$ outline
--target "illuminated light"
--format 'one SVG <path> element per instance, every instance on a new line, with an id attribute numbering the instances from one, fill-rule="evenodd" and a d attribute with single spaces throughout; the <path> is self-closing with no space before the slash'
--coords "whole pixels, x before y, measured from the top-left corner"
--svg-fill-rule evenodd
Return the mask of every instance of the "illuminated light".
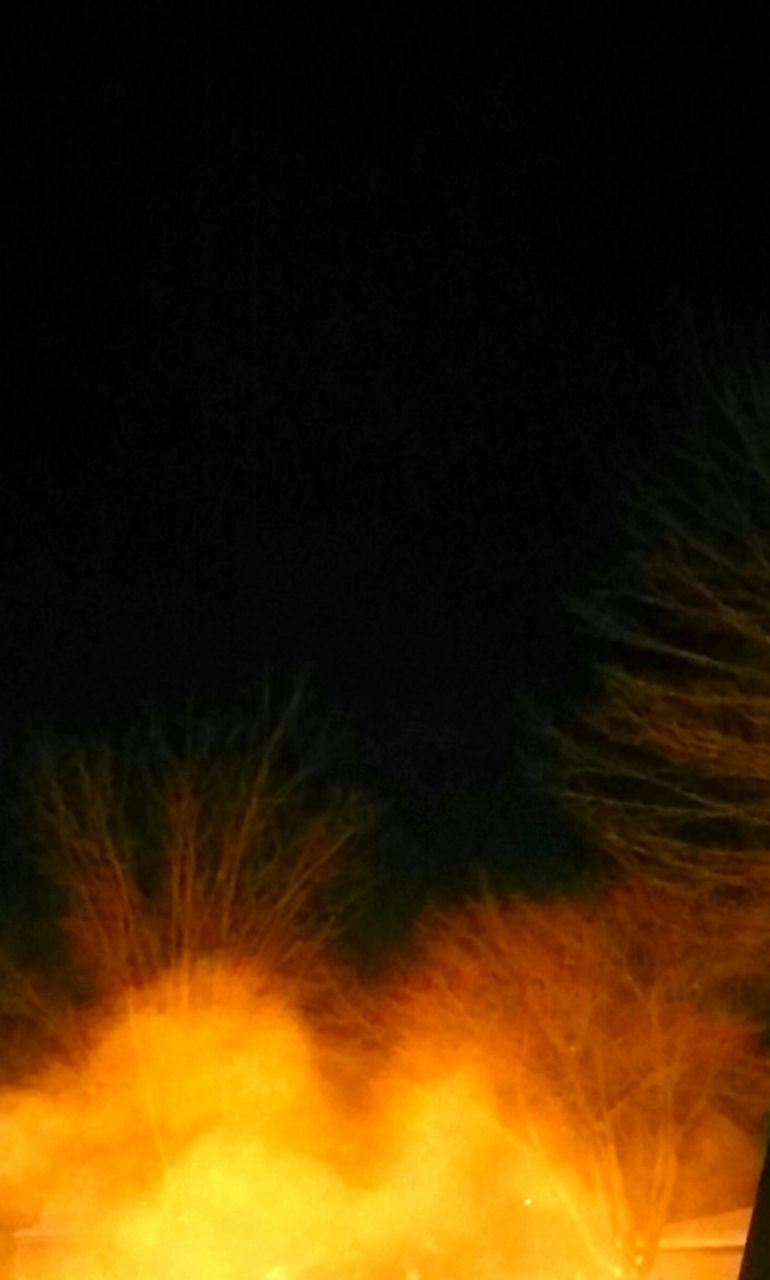
<path id="1" fill-rule="evenodd" d="M 0 1102 L 0 1177 L 15 1214 L 30 1225 L 55 1222 L 58 1234 L 43 1242 L 28 1280 L 165 1280 L 177 1274 L 191 1280 L 462 1280 L 470 1274 L 493 1280 L 519 1274 L 562 1280 L 609 1274 L 605 1221 L 559 1154 L 559 1141 L 543 1130 L 534 1145 L 503 1118 L 480 1064 L 466 1065 L 437 1050 L 401 1063 L 385 1058 L 371 1080 L 372 1064 L 351 1047 L 344 1078 L 366 1071 L 371 1101 L 351 1106 L 322 1069 L 313 1036 L 281 999 L 254 997 L 246 980 L 223 971 L 192 981 L 184 1010 L 164 984 L 132 999 L 126 1017 L 109 1025 L 80 1070 L 54 1071 L 40 1090 L 9 1092 Z"/>

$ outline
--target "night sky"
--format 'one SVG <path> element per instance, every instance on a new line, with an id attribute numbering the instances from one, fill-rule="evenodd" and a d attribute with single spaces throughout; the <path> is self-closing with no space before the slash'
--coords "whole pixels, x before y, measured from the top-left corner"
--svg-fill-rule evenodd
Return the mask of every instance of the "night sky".
<path id="1" fill-rule="evenodd" d="M 445 827 L 452 815 L 506 804 L 509 859 L 545 857 L 544 817 L 525 800 L 519 764 L 521 695 L 557 711 L 586 682 L 591 654 L 563 608 L 621 549 L 614 467 L 663 448 L 684 415 L 698 353 L 761 355 L 770 251 L 767 173 L 770 64 L 765 46 L 701 14 L 699 29 L 597 24 L 580 20 L 406 17 L 387 3 L 363 7 L 349 23 L 320 7 L 300 22 L 255 4 L 249 21 L 185 6 L 19 5 L 7 79 L 13 104 L 6 159 L 10 320 L 4 469 L 2 744 L 10 761 L 27 726 L 112 730 L 146 708 L 238 699 L 270 670 L 281 677 L 308 666 L 323 705 L 351 729 L 363 767 L 416 821 Z"/>

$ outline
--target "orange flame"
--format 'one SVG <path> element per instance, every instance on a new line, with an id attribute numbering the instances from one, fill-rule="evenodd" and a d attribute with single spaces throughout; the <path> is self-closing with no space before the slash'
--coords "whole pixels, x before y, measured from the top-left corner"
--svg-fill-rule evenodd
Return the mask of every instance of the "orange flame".
<path id="1" fill-rule="evenodd" d="M 438 1063 L 407 1072 L 385 1063 L 354 1099 L 340 1079 L 333 1079 L 315 1037 L 275 987 L 237 973 L 209 969 L 183 985 L 172 979 L 126 1001 L 124 1011 L 102 1027 L 81 1064 L 51 1071 L 34 1087 L 8 1093 L 0 1108 L 0 1214 L 16 1232 L 15 1276 L 27 1280 L 383 1280 L 434 1280 L 472 1276 L 482 1280 L 591 1280 L 612 1275 L 604 1221 L 572 1175 L 504 1122 L 479 1069 Z"/>

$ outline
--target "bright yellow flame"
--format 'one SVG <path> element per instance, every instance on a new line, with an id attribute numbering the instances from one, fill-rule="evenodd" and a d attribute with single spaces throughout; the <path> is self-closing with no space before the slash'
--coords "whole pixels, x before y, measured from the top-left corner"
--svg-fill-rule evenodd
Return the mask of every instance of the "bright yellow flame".
<path id="1" fill-rule="evenodd" d="M 27 1280 L 449 1280 L 595 1280 L 612 1272 L 596 1244 L 604 1238 L 601 1217 L 582 1196 L 576 1181 L 501 1119 L 480 1073 L 471 1067 L 438 1065 L 408 1074 L 385 1065 L 369 1090 L 370 1104 L 347 1103 L 342 1086 L 322 1070 L 315 1040 L 281 997 L 254 994 L 256 984 L 222 971 L 201 974 L 182 992 L 174 981 L 127 1000 L 124 1013 L 102 1032 L 81 1068 L 49 1073 L 38 1088 L 8 1094 L 0 1111 L 0 1196 L 9 1224 L 38 1231 L 16 1237 L 16 1275 Z"/>

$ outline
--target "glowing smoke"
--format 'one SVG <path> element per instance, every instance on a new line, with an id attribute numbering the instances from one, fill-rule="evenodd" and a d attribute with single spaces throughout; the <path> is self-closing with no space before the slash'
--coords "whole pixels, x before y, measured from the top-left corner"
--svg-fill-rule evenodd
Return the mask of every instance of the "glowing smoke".
<path id="1" fill-rule="evenodd" d="M 504 1124 L 479 1071 L 439 1064 L 401 1075 L 385 1058 L 373 1078 L 370 1059 L 361 1056 L 361 1090 L 350 1090 L 357 1051 L 335 1080 L 315 1036 L 283 996 L 260 974 L 207 969 L 182 987 L 172 978 L 130 998 L 98 1032 L 82 1061 L 49 1071 L 34 1087 L 6 1094 L 0 1111 L 1 1197 L 6 1228 L 34 1228 L 42 1234 L 18 1237 L 18 1273 L 29 1280 L 255 1280 L 363 1279 L 516 1276 L 518 1280 L 593 1280 L 610 1271 L 603 1216 L 581 1194 L 578 1182 Z M 579 1213 L 564 1214 L 568 1198 Z"/>

